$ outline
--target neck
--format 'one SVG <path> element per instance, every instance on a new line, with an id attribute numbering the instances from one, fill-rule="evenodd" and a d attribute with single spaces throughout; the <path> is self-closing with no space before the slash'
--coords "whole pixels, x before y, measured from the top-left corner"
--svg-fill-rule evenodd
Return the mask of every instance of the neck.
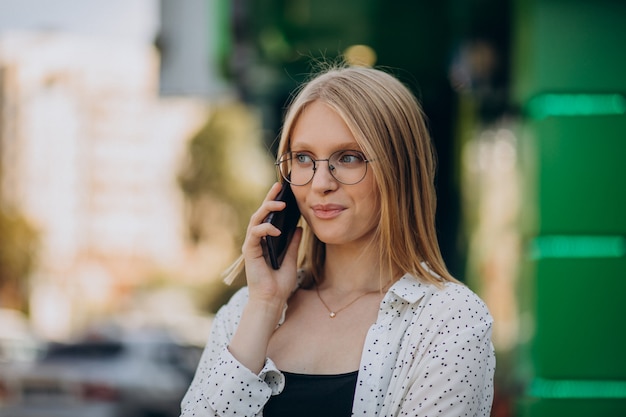
<path id="1" fill-rule="evenodd" d="M 336 292 L 346 294 L 356 292 L 360 293 L 379 290 L 384 287 L 395 277 L 394 273 L 381 267 L 378 254 L 373 250 L 368 250 L 368 248 L 354 248 L 343 246 L 336 246 L 328 245 L 326 248 L 326 257 L 324 267 L 324 281 L 319 285 L 323 288 L 333 288 Z"/>

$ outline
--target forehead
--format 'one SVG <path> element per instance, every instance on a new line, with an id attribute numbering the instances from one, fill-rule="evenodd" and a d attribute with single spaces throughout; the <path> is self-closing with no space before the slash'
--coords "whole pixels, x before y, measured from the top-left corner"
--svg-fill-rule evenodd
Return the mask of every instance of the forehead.
<path id="1" fill-rule="evenodd" d="M 291 130 L 290 141 L 291 148 L 296 150 L 300 148 L 304 148 L 314 151 L 318 149 L 321 151 L 329 151 L 341 149 L 360 149 L 359 144 L 348 126 L 341 116 L 327 104 L 320 101 L 314 101 L 305 107 L 294 122 Z"/>

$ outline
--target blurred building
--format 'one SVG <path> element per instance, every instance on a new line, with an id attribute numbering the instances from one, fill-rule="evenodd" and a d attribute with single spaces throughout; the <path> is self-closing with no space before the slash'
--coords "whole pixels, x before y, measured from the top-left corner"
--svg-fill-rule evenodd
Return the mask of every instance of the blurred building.
<path id="1" fill-rule="evenodd" d="M 227 2 L 220 0 L 187 0 L 183 2 L 175 2 L 167 0 L 160 0 L 160 27 L 156 42 L 161 57 L 160 74 L 160 93 L 165 96 L 188 96 L 216 98 L 225 94 L 230 89 L 220 74 L 224 64 L 223 60 L 224 44 L 227 40 L 229 25 Z"/>
<path id="2" fill-rule="evenodd" d="M 42 31 L 6 33 L 0 39 L 0 83 L 2 94 L 0 119 L 1 193 L 4 201 L 18 208 L 42 233 L 42 250 L 38 269 L 32 280 L 32 316 L 36 325 L 49 337 L 62 337 L 91 317 L 123 306 L 129 291 L 156 272 L 180 267 L 185 255 L 183 201 L 176 182 L 176 173 L 185 149 L 185 142 L 204 121 L 206 109 L 202 102 L 176 99 L 159 99 L 159 63 L 156 51 L 150 44 Z"/>

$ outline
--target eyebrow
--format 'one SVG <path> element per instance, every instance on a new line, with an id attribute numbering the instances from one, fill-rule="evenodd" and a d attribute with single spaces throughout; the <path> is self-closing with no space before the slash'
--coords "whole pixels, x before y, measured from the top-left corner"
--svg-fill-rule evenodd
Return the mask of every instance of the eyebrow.
<path id="1" fill-rule="evenodd" d="M 353 150 L 363 152 L 361 148 L 358 143 L 351 141 L 353 142 L 347 142 L 335 144 L 329 148 L 331 154 L 337 151 L 346 150 Z M 316 152 L 311 151 L 311 148 L 315 147 L 315 145 L 311 146 L 310 144 L 304 143 L 296 143 L 294 147 L 294 143 L 291 143 L 289 149 L 292 151 L 308 151 L 316 155 Z"/>

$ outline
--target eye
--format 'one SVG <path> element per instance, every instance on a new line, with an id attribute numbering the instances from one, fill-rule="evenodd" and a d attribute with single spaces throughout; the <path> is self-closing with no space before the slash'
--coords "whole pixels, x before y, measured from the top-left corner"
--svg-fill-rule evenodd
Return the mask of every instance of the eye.
<path id="1" fill-rule="evenodd" d="M 306 153 L 297 152 L 295 153 L 294 153 L 293 157 L 295 161 L 298 165 L 305 166 L 312 165 L 313 163 L 313 159 L 311 155 Z"/>
<path id="2" fill-rule="evenodd" d="M 342 165 L 359 165 L 365 161 L 365 156 L 361 152 L 355 151 L 339 151 L 336 157 L 337 162 Z"/>

